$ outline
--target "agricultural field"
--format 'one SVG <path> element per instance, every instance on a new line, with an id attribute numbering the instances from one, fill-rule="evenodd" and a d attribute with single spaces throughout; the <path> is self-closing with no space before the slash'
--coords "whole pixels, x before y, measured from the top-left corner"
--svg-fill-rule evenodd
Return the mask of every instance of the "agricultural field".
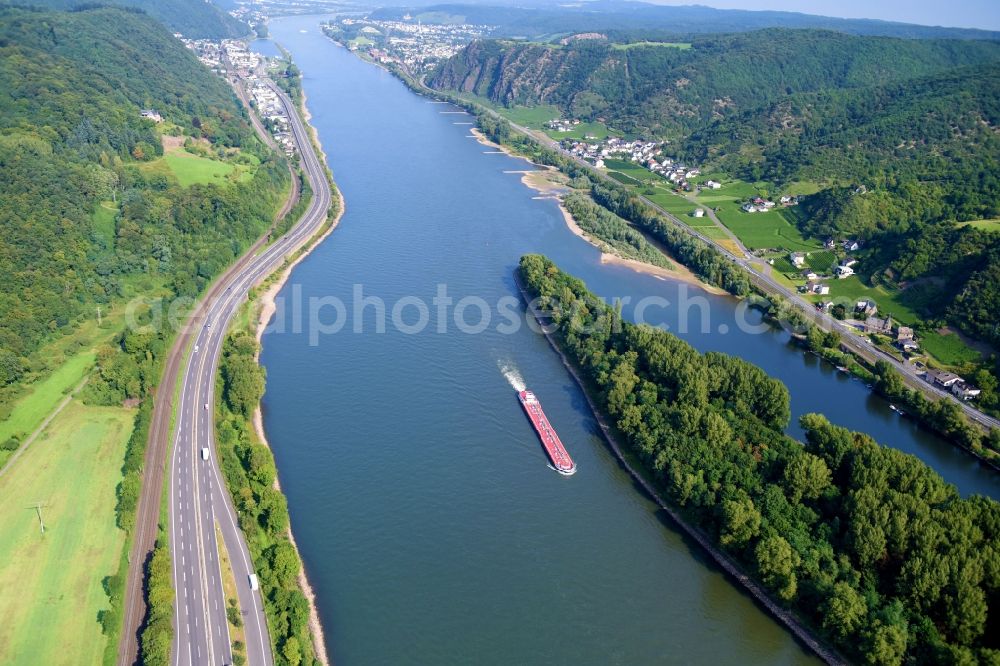
<path id="1" fill-rule="evenodd" d="M 514 123 L 532 129 L 542 129 L 546 122 L 559 118 L 561 114 L 557 107 L 549 105 L 531 107 L 523 106 L 517 106 L 508 108 L 502 107 L 493 107 L 496 111 Z"/>
<path id="2" fill-rule="evenodd" d="M 777 209 L 763 213 L 746 213 L 740 209 L 740 204 L 731 199 L 727 201 L 705 202 L 718 209 L 717 214 L 720 220 L 750 249 L 772 248 L 793 251 L 804 251 L 809 252 L 823 249 L 819 242 L 806 240 L 789 219 L 785 211 Z"/>
<path id="3" fill-rule="evenodd" d="M 805 259 L 807 266 L 816 273 L 829 275 L 833 272 L 833 268 L 837 262 L 837 258 L 834 253 L 826 250 L 810 252 Z"/>
<path id="4" fill-rule="evenodd" d="M 121 408 L 88 407 L 74 400 L 0 480 L 0 495 L 5 499 L 5 510 L 0 516 L 0 558 L 5 564 L 0 573 L 0 624 L 0 664 L 99 664 L 106 646 L 98 614 L 109 606 L 103 580 L 117 572 L 126 536 L 115 524 L 116 487 L 120 480 L 125 447 L 133 426 L 134 411 Z M 40 502 L 46 532 L 42 535 L 34 505 Z"/>
<path id="5" fill-rule="evenodd" d="M 981 354 L 967 345 L 959 336 L 953 333 L 943 333 L 939 331 L 922 331 L 918 337 L 923 350 L 931 355 L 941 363 L 948 366 L 960 366 L 967 363 L 979 363 L 982 359 Z"/>
<path id="6" fill-rule="evenodd" d="M 692 226 L 698 224 L 708 226 L 714 224 L 711 219 L 707 217 L 701 218 L 695 218 L 691 215 L 698 206 L 681 196 L 672 193 L 668 191 L 663 191 L 652 195 L 646 194 L 644 196 L 665 210 L 673 214 Z"/>
<path id="7" fill-rule="evenodd" d="M 610 172 L 612 171 L 624 174 L 641 183 L 664 184 L 668 182 L 660 176 L 654 173 L 634 162 L 614 159 L 609 159 L 605 160 L 605 168 Z"/>
<path id="8" fill-rule="evenodd" d="M 569 139 L 583 140 L 589 136 L 601 141 L 611 136 L 623 136 L 623 133 L 610 128 L 603 123 L 597 122 L 582 122 L 570 131 L 564 132 L 550 130 L 546 130 L 546 134 L 556 140 Z"/>
<path id="9" fill-rule="evenodd" d="M 749 198 L 758 195 L 758 188 L 751 183 L 717 177 L 723 184 L 722 188 L 715 190 L 703 189 L 697 196 L 697 201 L 705 206 L 716 208 L 719 219 L 750 249 L 772 248 L 790 251 L 810 251 L 823 249 L 819 243 L 805 239 L 794 224 L 790 213 L 785 209 L 777 209 L 764 213 L 747 213 L 741 210 L 741 205 Z"/>

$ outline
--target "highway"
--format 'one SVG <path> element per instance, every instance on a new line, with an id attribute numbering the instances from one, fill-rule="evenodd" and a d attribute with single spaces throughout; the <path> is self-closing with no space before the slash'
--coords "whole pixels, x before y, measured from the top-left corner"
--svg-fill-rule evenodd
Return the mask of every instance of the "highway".
<path id="1" fill-rule="evenodd" d="M 286 258 L 321 228 L 331 207 L 332 193 L 324 169 L 317 156 L 308 133 L 291 100 L 271 83 L 285 107 L 301 157 L 301 164 L 313 192 L 313 199 L 297 224 L 287 234 L 247 261 L 240 269 L 223 277 L 215 298 L 206 303 L 200 319 L 191 324 L 199 327 L 193 338 L 189 356 L 185 359 L 169 471 L 169 528 L 175 595 L 175 634 L 172 652 L 172 664 L 232 664 L 232 656 L 216 529 L 217 524 L 233 567 L 244 624 L 247 664 L 268 666 L 274 662 L 261 593 L 250 589 L 249 577 L 255 570 L 219 466 L 214 436 L 215 374 L 228 325 L 253 286 L 280 266 Z"/>

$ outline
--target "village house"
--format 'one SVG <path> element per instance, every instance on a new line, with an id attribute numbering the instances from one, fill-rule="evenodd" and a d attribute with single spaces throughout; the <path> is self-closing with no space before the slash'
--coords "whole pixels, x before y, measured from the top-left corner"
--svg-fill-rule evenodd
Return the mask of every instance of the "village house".
<path id="1" fill-rule="evenodd" d="M 844 279 L 854 275 L 855 273 L 854 269 L 850 266 L 841 264 L 836 267 L 836 271 L 838 279 Z"/>
<path id="2" fill-rule="evenodd" d="M 970 400 L 977 397 L 981 394 L 981 390 L 970 385 L 962 381 L 961 381 L 954 384 L 951 388 L 951 392 L 956 396 L 964 400 Z"/>
<path id="3" fill-rule="evenodd" d="M 713 180 L 709 180 L 705 183 L 705 187 L 713 190 L 717 190 L 722 187 L 721 183 Z"/>
<path id="4" fill-rule="evenodd" d="M 871 334 L 888 335 L 892 334 L 892 322 L 890 317 L 886 316 L 885 318 L 873 317 L 868 317 L 865 321 L 865 331 Z"/>
<path id="5" fill-rule="evenodd" d="M 830 291 L 829 285 L 823 283 L 815 282 L 811 282 L 807 285 L 807 289 L 809 293 L 821 295 L 828 295 Z"/>
<path id="6" fill-rule="evenodd" d="M 150 109 L 142 109 L 140 114 L 142 118 L 153 120 L 154 122 L 159 123 L 163 120 L 161 115 L 157 111 Z"/>
<path id="7" fill-rule="evenodd" d="M 808 270 L 803 273 L 803 277 L 808 281 L 814 281 L 818 279 L 818 274 L 810 270 Z"/>
<path id="8" fill-rule="evenodd" d="M 704 217 L 705 212 L 704 209 L 699 208 L 695 210 L 693 214 L 695 218 L 700 218 Z"/>
<path id="9" fill-rule="evenodd" d="M 855 307 L 855 311 L 865 318 L 874 316 L 878 311 L 876 302 L 868 298 L 857 302 Z"/>
<path id="10" fill-rule="evenodd" d="M 953 373 L 944 371 L 934 370 L 928 370 L 925 376 L 927 382 L 939 387 L 950 389 L 957 384 L 963 381 L 961 377 Z"/>
<path id="11" fill-rule="evenodd" d="M 845 251 L 852 252 L 859 250 L 861 246 L 859 241 L 853 240 L 848 240 L 843 242 L 843 247 Z"/>
<path id="12" fill-rule="evenodd" d="M 797 268 L 802 268 L 805 264 L 806 254 L 802 252 L 794 252 L 789 255 L 790 262 Z"/>
<path id="13" fill-rule="evenodd" d="M 742 210 L 749 213 L 766 212 L 774 208 L 776 204 L 772 201 L 766 200 L 760 197 L 755 197 L 742 206 Z"/>
<path id="14" fill-rule="evenodd" d="M 916 341 L 913 329 L 905 326 L 900 326 L 897 330 L 896 344 L 902 351 L 907 352 L 913 351 L 919 349 L 919 346 Z"/>

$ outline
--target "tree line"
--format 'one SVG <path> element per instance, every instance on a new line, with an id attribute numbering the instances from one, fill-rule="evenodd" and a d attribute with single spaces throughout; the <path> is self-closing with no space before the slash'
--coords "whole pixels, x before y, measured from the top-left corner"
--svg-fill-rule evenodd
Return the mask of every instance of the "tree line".
<path id="1" fill-rule="evenodd" d="M 748 362 L 719 353 L 701 354 L 680 339 L 660 329 L 632 324 L 543 256 L 529 254 L 521 259 L 519 274 L 530 295 L 538 298 L 556 326 L 556 340 L 579 370 L 622 441 L 637 456 L 670 501 L 756 577 L 772 594 L 850 658 L 872 664 L 993 662 L 1000 658 L 991 612 L 1000 598 L 1000 504 L 982 496 L 963 497 L 919 459 L 879 444 L 866 435 L 835 426 L 818 414 L 801 417 L 807 440 L 799 443 L 783 433 L 790 415 L 788 389 Z"/>
<path id="2" fill-rule="evenodd" d="M 218 411 L 216 429 L 221 468 L 239 516 L 238 520 L 257 570 L 277 663 L 292 666 L 316 663 L 309 627 L 309 604 L 298 584 L 298 576 L 302 567 L 297 551 L 288 538 L 289 518 L 286 497 L 274 486 L 277 475 L 274 459 L 269 448 L 258 441 L 251 425 L 252 416 L 265 392 L 265 370 L 256 362 L 259 345 L 249 331 L 237 330 L 229 335 L 224 343 L 219 375 L 222 401 Z"/>

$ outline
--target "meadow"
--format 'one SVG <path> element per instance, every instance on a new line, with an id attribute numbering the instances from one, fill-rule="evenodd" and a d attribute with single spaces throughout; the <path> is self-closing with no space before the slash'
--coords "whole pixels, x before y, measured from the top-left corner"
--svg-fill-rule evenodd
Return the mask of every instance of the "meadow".
<path id="1" fill-rule="evenodd" d="M 116 573 L 126 535 L 115 523 L 116 487 L 120 480 L 125 447 L 133 426 L 134 411 L 121 408 L 89 407 L 74 400 L 49 426 L 42 435 L 0 480 L 0 494 L 6 501 L 0 518 L 0 585 L 0 653 L 0 664 L 93 664 L 101 661 L 106 641 L 99 623 L 99 613 L 109 605 L 103 579 Z M 41 534 L 34 503 L 41 502 L 46 533 Z"/>
<path id="2" fill-rule="evenodd" d="M 15 402 L 8 417 L 0 423 L 0 443 L 13 436 L 16 436 L 23 441 L 24 437 L 34 431 L 70 390 L 78 384 L 93 365 L 96 356 L 92 350 L 86 350 L 70 358 L 42 380 L 29 387 L 28 392 Z"/>
<path id="3" fill-rule="evenodd" d="M 691 43 L 671 42 L 660 42 L 642 41 L 625 44 L 614 44 L 613 48 L 617 50 L 627 50 L 642 47 L 656 47 L 675 48 L 681 50 L 687 50 L 693 47 Z"/>

